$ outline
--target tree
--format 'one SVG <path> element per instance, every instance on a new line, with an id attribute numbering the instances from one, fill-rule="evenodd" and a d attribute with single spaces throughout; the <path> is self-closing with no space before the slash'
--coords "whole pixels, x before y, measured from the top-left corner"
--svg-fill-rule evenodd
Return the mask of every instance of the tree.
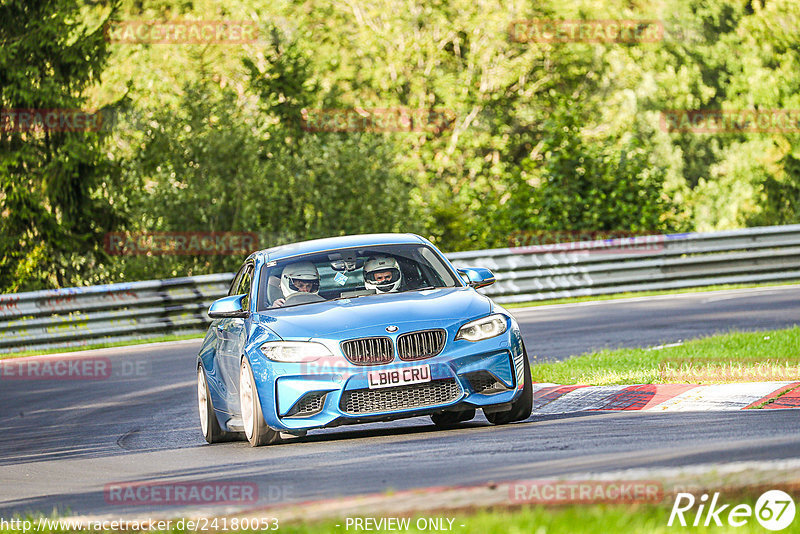
<path id="1" fill-rule="evenodd" d="M 244 59 L 249 75 L 246 92 L 238 94 L 233 88 L 206 80 L 185 85 L 179 103 L 146 113 L 125 135 L 137 141 L 125 144 L 135 151 L 124 168 L 125 211 L 131 215 L 130 232 L 255 232 L 259 237 L 260 249 L 295 241 L 346 234 L 419 230 L 409 209 L 410 182 L 397 169 L 397 148 L 381 134 L 348 135 L 334 132 L 311 133 L 301 127 L 301 109 L 319 105 L 320 98 L 305 55 L 293 44 L 276 37 L 261 54 L 262 62 Z M 228 271 L 236 269 L 242 257 L 197 255 L 193 256 L 162 256 L 155 265 L 151 258 L 123 256 L 113 259 L 112 276 L 118 279 L 156 278 Z"/>
<path id="2" fill-rule="evenodd" d="M 81 3 L 74 0 L 5 0 L 0 7 L 0 108 L 5 112 L 0 134 L 0 287 L 4 291 L 92 283 L 97 260 L 104 257 L 102 246 L 104 233 L 119 223 L 120 219 L 113 207 L 109 179 L 115 171 L 102 151 L 103 131 L 95 131 L 96 122 L 87 127 L 73 121 L 91 118 L 83 91 L 98 82 L 108 54 L 101 24 L 90 29 L 81 22 Z M 56 117 L 57 121 L 32 127 L 25 122 L 32 113 L 44 117 Z"/>

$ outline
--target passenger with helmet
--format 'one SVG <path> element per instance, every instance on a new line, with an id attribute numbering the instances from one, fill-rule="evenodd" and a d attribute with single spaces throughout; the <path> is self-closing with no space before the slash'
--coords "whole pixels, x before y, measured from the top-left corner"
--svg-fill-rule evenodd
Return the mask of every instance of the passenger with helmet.
<path id="1" fill-rule="evenodd" d="M 272 307 L 280 307 L 285 305 L 287 299 L 293 295 L 303 293 L 318 294 L 320 283 L 318 271 L 313 263 L 307 261 L 290 264 L 286 266 L 283 270 L 280 281 L 280 286 L 283 298 L 278 298 L 273 302 Z"/>
<path id="2" fill-rule="evenodd" d="M 402 283 L 402 274 L 398 263 L 395 258 L 388 256 L 381 256 L 371 258 L 365 262 L 363 270 L 365 285 L 365 289 L 374 289 L 378 294 L 394 292 L 398 291 Z"/>

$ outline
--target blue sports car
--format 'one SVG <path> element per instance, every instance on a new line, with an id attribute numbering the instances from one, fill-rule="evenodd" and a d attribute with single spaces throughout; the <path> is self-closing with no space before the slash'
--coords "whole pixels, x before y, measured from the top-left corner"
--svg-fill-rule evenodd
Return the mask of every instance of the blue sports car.
<path id="1" fill-rule="evenodd" d="M 529 418 L 532 410 L 532 389 L 529 363 L 517 323 L 508 312 L 474 290 L 494 282 L 493 273 L 483 268 L 456 269 L 431 242 L 414 234 L 376 234 L 314 240 L 262 250 L 249 256 L 234 278 L 228 296 L 214 302 L 207 312 L 212 319 L 197 360 L 198 398 L 202 433 L 210 444 L 245 437 L 253 447 L 278 442 L 282 433 L 304 436 L 307 430 L 341 425 L 428 415 L 442 429 L 472 419 L 479 407 L 491 423 L 502 424 Z"/>

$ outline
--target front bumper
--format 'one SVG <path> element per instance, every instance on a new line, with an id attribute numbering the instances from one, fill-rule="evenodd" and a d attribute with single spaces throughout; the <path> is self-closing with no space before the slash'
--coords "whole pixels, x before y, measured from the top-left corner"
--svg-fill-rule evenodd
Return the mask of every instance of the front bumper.
<path id="1" fill-rule="evenodd" d="M 398 361 L 386 365 L 358 366 L 339 361 L 334 365 L 307 363 L 279 364 L 260 358 L 251 358 L 258 385 L 263 414 L 268 425 L 281 430 L 305 430 L 371 421 L 389 420 L 429 414 L 449 409 L 481 408 L 511 403 L 521 394 L 523 375 L 520 371 L 522 359 L 521 344 L 511 342 L 510 337 L 503 336 L 491 343 L 460 343 L 458 348 L 428 359 L 410 362 Z M 370 371 L 392 369 L 400 370 L 421 365 L 430 365 L 430 382 L 370 389 L 367 377 Z"/>

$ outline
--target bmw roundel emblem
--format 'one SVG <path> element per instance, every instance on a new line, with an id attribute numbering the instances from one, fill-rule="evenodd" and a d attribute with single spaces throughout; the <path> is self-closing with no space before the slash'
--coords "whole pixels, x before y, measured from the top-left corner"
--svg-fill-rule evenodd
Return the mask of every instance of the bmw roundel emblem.
<path id="1" fill-rule="evenodd" d="M 386 331 L 390 333 L 396 332 L 398 329 L 398 327 L 393 325 L 390 325 L 385 328 Z"/>

